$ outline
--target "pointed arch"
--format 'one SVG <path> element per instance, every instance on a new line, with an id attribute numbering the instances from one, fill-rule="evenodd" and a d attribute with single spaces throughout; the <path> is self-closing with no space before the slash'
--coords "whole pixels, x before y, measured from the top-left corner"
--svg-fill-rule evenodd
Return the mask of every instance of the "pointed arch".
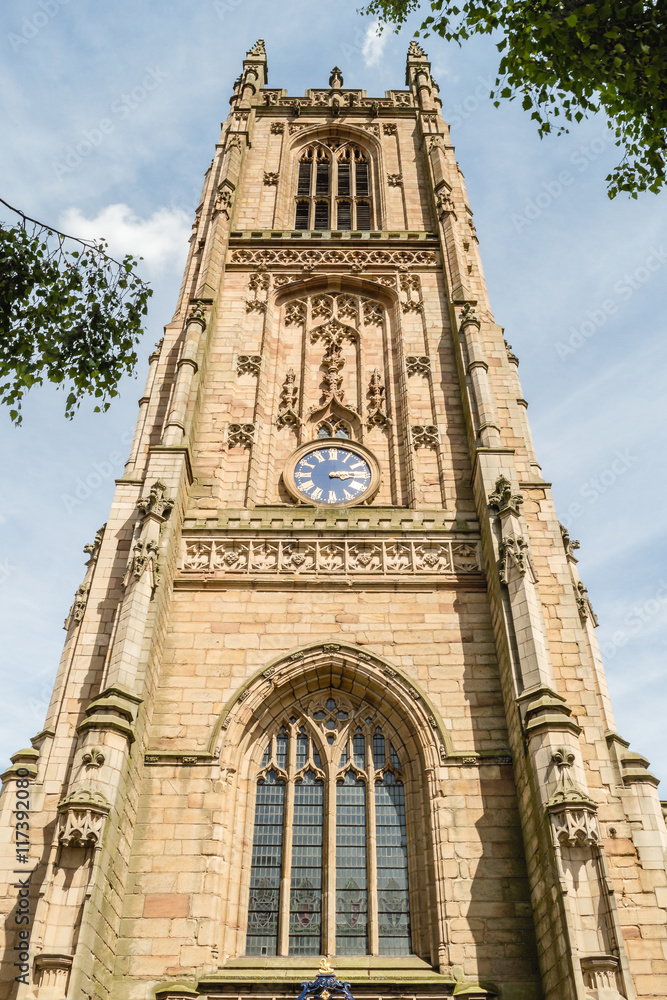
<path id="1" fill-rule="evenodd" d="M 286 224 L 298 230 L 382 230 L 385 216 L 384 191 L 380 180 L 383 176 L 381 144 L 373 132 L 346 124 L 323 123 L 300 129 L 292 139 L 289 148 L 289 175 L 282 204 Z"/>
<path id="2" fill-rule="evenodd" d="M 287 955 L 300 953 L 298 919 L 315 922 L 304 954 L 319 953 L 320 946 L 339 954 L 416 954 L 431 961 L 437 957 L 441 879 L 437 875 L 437 823 L 434 812 L 438 766 L 452 750 L 450 737 L 429 697 L 398 668 L 385 659 L 353 645 L 339 641 L 314 644 L 283 655 L 257 671 L 228 701 L 211 736 L 211 746 L 219 745 L 221 773 L 227 776 L 227 826 L 234 848 L 234 870 L 242 872 L 241 882 L 229 882 L 224 950 L 229 954 Z M 300 815 L 323 831 L 318 842 L 315 826 L 308 835 L 323 846 L 310 871 L 296 852 L 301 836 L 296 827 Z M 316 744 L 321 767 L 308 767 L 315 750 L 304 751 L 300 762 L 277 754 L 276 734 L 284 733 L 292 749 L 299 737 L 310 747 Z M 361 906 L 366 923 L 361 931 L 351 918 L 341 930 L 347 908 L 351 914 Z M 264 825 L 268 805 L 275 803 L 273 834 L 268 840 Z M 356 863 L 350 859 L 347 843 L 360 843 Z M 301 777 L 308 773 L 312 789 L 299 792 Z M 326 719 L 331 705 L 343 714 Z"/>
<path id="3" fill-rule="evenodd" d="M 372 697 L 381 698 L 391 710 L 399 713 L 418 739 L 424 755 L 424 765 L 433 767 L 454 754 L 451 737 L 438 711 L 426 693 L 398 667 L 377 654 L 367 652 L 354 645 L 337 641 L 310 645 L 280 656 L 255 672 L 230 698 L 223 709 L 210 736 L 208 749 L 211 754 L 223 751 L 227 746 L 238 747 L 249 727 L 265 718 L 269 701 L 275 701 L 285 709 L 296 699 L 320 687 L 324 669 L 328 667 L 339 682 L 336 686 L 345 694 L 348 690 L 369 691 Z"/>

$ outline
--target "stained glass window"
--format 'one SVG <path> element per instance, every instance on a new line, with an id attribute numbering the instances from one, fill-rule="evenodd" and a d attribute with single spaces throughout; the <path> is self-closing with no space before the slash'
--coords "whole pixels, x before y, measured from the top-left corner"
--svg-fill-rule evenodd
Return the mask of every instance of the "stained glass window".
<path id="1" fill-rule="evenodd" d="M 330 696 L 309 701 L 307 712 L 296 709 L 270 735 L 261 760 L 255 799 L 255 818 L 248 912 L 247 954 L 311 956 L 330 954 L 357 956 L 373 953 L 396 956 L 411 954 L 405 797 L 403 780 L 407 751 L 387 729 L 377 710 L 366 703 L 357 706 L 333 691 Z M 323 848 L 328 841 L 335 850 L 335 855 L 327 857 Z M 290 868 L 283 874 L 283 858 Z"/>
<path id="2" fill-rule="evenodd" d="M 408 955 L 411 951 L 410 921 L 408 887 L 407 846 L 404 792 L 403 785 L 389 770 L 375 786 L 377 857 L 378 926 L 380 955 Z"/>
<path id="3" fill-rule="evenodd" d="M 277 944 L 284 813 L 285 784 L 277 778 L 276 772 L 271 770 L 257 783 L 256 800 L 246 953 L 250 955 L 277 955 Z"/>
<path id="4" fill-rule="evenodd" d="M 322 856 L 324 788 L 323 782 L 317 779 L 312 771 L 308 771 L 295 785 L 290 902 L 289 953 L 295 955 L 320 955 L 321 949 Z"/>
<path id="5" fill-rule="evenodd" d="M 343 781 L 338 782 L 336 792 L 336 955 L 366 955 L 368 950 L 367 911 L 366 787 L 364 782 L 356 778 L 352 772 L 348 772 Z"/>

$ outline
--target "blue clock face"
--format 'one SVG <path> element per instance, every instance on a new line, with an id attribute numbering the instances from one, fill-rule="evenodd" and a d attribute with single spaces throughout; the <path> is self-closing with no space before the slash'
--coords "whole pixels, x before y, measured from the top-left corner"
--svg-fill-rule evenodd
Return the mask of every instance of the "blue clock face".
<path id="1" fill-rule="evenodd" d="M 306 499 L 321 504 L 341 505 L 361 500 L 370 489 L 372 477 L 369 463 L 357 453 L 346 447 L 327 445 L 322 447 L 314 448 L 300 458 L 294 469 L 294 483 L 298 492 Z"/>

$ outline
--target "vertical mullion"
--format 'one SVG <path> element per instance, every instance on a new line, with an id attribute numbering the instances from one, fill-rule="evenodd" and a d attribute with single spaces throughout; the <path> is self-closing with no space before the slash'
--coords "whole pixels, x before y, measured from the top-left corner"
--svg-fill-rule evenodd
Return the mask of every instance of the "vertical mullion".
<path id="1" fill-rule="evenodd" d="M 282 868 L 279 924 L 278 955 L 285 957 L 289 952 L 289 934 L 292 856 L 293 850 L 294 788 L 296 754 L 296 742 L 293 731 L 290 731 L 288 741 L 287 775 L 283 835 Z"/>
<path id="2" fill-rule="evenodd" d="M 373 732 L 367 736 L 366 756 L 367 784 L 366 818 L 367 834 L 367 894 L 368 916 L 368 949 L 370 955 L 375 956 L 379 954 L 378 904 L 377 891 L 377 847 L 375 797 L 375 769 L 373 751 Z"/>
<path id="3" fill-rule="evenodd" d="M 326 845 L 323 860 L 323 890 L 322 939 L 322 951 L 324 955 L 335 955 L 336 925 L 336 777 L 337 766 L 334 761 L 330 760 L 326 787 L 324 845 Z"/>

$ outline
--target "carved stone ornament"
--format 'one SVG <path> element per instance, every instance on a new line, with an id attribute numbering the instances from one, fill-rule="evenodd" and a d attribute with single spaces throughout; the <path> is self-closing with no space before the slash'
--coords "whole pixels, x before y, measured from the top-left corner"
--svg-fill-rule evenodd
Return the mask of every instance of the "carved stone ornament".
<path id="1" fill-rule="evenodd" d="M 385 135 L 397 135 L 397 127 L 395 123 L 383 123 L 383 131 Z"/>
<path id="2" fill-rule="evenodd" d="M 259 376 L 261 364 L 261 355 L 246 355 L 245 354 L 237 356 L 237 375 L 240 376 L 244 374 Z"/>
<path id="3" fill-rule="evenodd" d="M 479 572 L 479 556 L 478 543 L 459 540 L 443 540 L 429 537 L 412 540 L 393 539 L 381 540 L 363 537 L 352 539 L 326 539 L 304 540 L 274 537 L 251 540 L 240 538 L 189 538 L 184 541 L 182 569 L 185 574 L 250 575 L 254 574 L 351 575 L 419 576 L 438 574 L 466 574 Z"/>
<path id="4" fill-rule="evenodd" d="M 248 50 L 247 54 L 247 58 L 254 57 L 266 57 L 265 44 L 264 39 L 258 39 L 252 48 Z"/>
<path id="5" fill-rule="evenodd" d="M 69 795 L 60 802 L 58 808 L 59 817 L 58 832 L 58 840 L 64 847 L 84 847 L 95 846 L 100 840 L 105 820 L 110 808 L 110 804 L 101 792 L 85 789 L 79 789 Z"/>
<path id="6" fill-rule="evenodd" d="M 298 427 L 300 422 L 298 414 L 298 387 L 296 383 L 296 375 L 293 369 L 290 369 L 287 374 L 281 391 L 278 414 L 276 421 L 276 425 L 280 428 L 284 426 Z"/>
<path id="7" fill-rule="evenodd" d="M 74 600 L 67 617 L 64 622 L 64 629 L 68 630 L 74 625 L 78 625 L 83 619 L 88 600 L 89 592 L 89 584 L 85 581 L 77 589 Z"/>
<path id="8" fill-rule="evenodd" d="M 329 84 L 330 88 L 338 90 L 342 88 L 344 82 L 343 78 L 342 73 L 339 67 L 335 66 L 334 67 L 331 72 L 329 79 Z"/>
<path id="9" fill-rule="evenodd" d="M 595 628 L 599 623 L 597 617 L 594 612 L 588 597 L 588 591 L 582 581 L 578 581 L 574 587 L 575 597 L 580 618 L 583 624 L 589 616 Z"/>
<path id="10" fill-rule="evenodd" d="M 206 304 L 201 298 L 193 301 L 190 305 L 187 316 L 187 323 L 198 322 L 205 328 L 207 319 L 206 312 Z"/>
<path id="11" fill-rule="evenodd" d="M 443 188 L 437 194 L 437 202 L 438 214 L 442 217 L 447 215 L 451 215 L 456 218 L 455 206 L 451 195 L 451 191 Z"/>
<path id="12" fill-rule="evenodd" d="M 394 187 L 401 186 L 403 182 L 402 174 L 398 173 L 387 173 L 387 180 L 389 185 Z"/>
<path id="13" fill-rule="evenodd" d="M 574 783 L 570 773 L 575 758 L 573 754 L 564 748 L 559 748 L 553 755 L 552 760 L 559 770 L 559 777 L 557 786 L 547 805 L 547 809 L 550 815 L 553 835 L 556 843 L 572 847 L 577 846 L 596 846 L 600 840 L 597 822 L 597 804 Z"/>
<path id="14" fill-rule="evenodd" d="M 384 315 L 382 306 L 377 303 L 370 300 L 365 300 L 363 304 L 364 323 L 367 325 L 381 325 L 383 320 L 383 315 Z"/>
<path id="15" fill-rule="evenodd" d="M 232 203 L 232 191 L 222 183 L 217 189 L 213 207 L 214 214 L 222 214 L 229 220 Z"/>
<path id="16" fill-rule="evenodd" d="M 467 301 L 464 305 L 459 318 L 461 328 L 470 323 L 480 326 L 480 322 L 475 312 L 474 305 Z"/>
<path id="17" fill-rule="evenodd" d="M 277 122 L 272 122 L 270 130 L 272 134 L 283 134 L 284 132 L 285 125 L 283 122 L 279 122 L 275 121 Z"/>
<path id="18" fill-rule="evenodd" d="M 140 539 L 135 543 L 123 583 L 126 588 L 132 579 L 139 581 L 147 570 L 151 574 L 151 584 L 154 589 L 157 584 L 158 576 L 157 560 L 158 556 L 158 547 L 156 542 L 150 539 L 146 540 Z"/>
<path id="19" fill-rule="evenodd" d="M 498 570 L 501 583 L 507 585 L 509 581 L 509 574 L 510 566 L 514 566 L 521 576 L 525 575 L 531 563 L 530 556 L 528 552 L 528 544 L 522 536 L 516 535 L 511 535 L 501 541 L 499 545 L 500 557 L 498 561 Z"/>
<path id="20" fill-rule="evenodd" d="M 409 43 L 408 54 L 408 58 L 426 58 L 426 53 L 418 43 L 414 39 Z"/>
<path id="21" fill-rule="evenodd" d="M 495 490 L 488 497 L 489 506 L 494 507 L 500 515 L 508 510 L 518 515 L 519 508 L 523 503 L 523 498 L 520 493 L 512 494 L 512 484 L 506 477 L 501 475 L 496 481 L 495 486 Z"/>
<path id="22" fill-rule="evenodd" d="M 367 414 L 367 419 L 368 427 L 377 426 L 385 426 L 389 420 L 386 411 L 385 389 L 382 382 L 379 369 L 375 367 L 370 379 L 368 394 L 369 402 Z"/>
<path id="23" fill-rule="evenodd" d="M 306 306 L 305 302 L 298 300 L 288 303 L 285 312 L 285 325 L 303 325 L 306 320 Z"/>
<path id="24" fill-rule="evenodd" d="M 264 172 L 264 176 L 263 181 L 265 186 L 276 186 L 278 183 L 280 174 L 277 172 Z"/>
<path id="25" fill-rule="evenodd" d="M 96 533 L 93 543 L 89 543 L 84 546 L 83 552 L 89 556 L 88 566 L 94 565 L 97 560 L 106 528 L 106 524 L 104 524 Z"/>
<path id="26" fill-rule="evenodd" d="M 559 526 L 564 549 L 567 556 L 569 558 L 576 562 L 577 561 L 573 553 L 580 548 L 580 544 L 579 540 L 571 539 L 568 529 L 563 525 L 559 523 Z"/>
<path id="27" fill-rule="evenodd" d="M 104 764 L 105 756 L 101 748 L 92 746 L 86 749 L 82 755 L 82 762 L 86 768 L 99 769 Z"/>
<path id="28" fill-rule="evenodd" d="M 408 376 L 417 375 L 429 375 L 431 372 L 431 359 L 427 356 L 408 355 L 406 358 L 406 368 Z"/>
<path id="29" fill-rule="evenodd" d="M 437 426 L 431 425 L 413 425 L 411 429 L 412 435 L 412 440 L 415 450 L 419 448 L 437 448 L 439 443 Z"/>
<path id="30" fill-rule="evenodd" d="M 174 505 L 174 500 L 166 496 L 166 492 L 167 488 L 166 484 L 158 480 L 150 488 L 148 497 L 138 500 L 137 506 L 144 517 L 151 515 L 164 520 L 168 517 Z"/>
<path id="31" fill-rule="evenodd" d="M 618 957 L 607 954 L 597 954 L 580 958 L 585 988 L 591 991 L 589 995 L 596 1000 L 624 1000 L 623 996 L 618 989 L 618 971 L 620 963 Z"/>
<path id="32" fill-rule="evenodd" d="M 43 953 L 35 955 L 35 983 L 39 996 L 66 997 L 69 977 L 73 959 L 72 955 Z"/>
<path id="33" fill-rule="evenodd" d="M 228 448 L 238 447 L 251 448 L 254 441 L 255 429 L 255 425 L 251 423 L 230 423 L 228 426 Z"/>
<path id="34" fill-rule="evenodd" d="M 421 282 L 418 275 L 410 274 L 402 274 L 400 277 L 400 287 L 406 298 L 401 301 L 403 312 L 413 311 L 417 311 L 422 307 L 423 303 L 421 293 Z"/>
<path id="35" fill-rule="evenodd" d="M 504 338 L 504 344 L 506 349 L 508 361 L 517 365 L 519 365 L 519 360 L 516 354 L 513 353 L 512 346 Z"/>

